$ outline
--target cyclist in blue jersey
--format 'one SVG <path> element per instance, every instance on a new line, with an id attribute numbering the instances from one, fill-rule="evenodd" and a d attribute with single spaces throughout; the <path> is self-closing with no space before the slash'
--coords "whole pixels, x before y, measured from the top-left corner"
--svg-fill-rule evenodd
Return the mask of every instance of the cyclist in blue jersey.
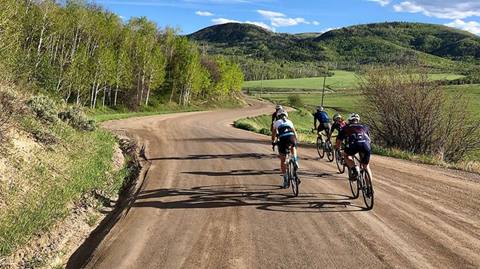
<path id="1" fill-rule="evenodd" d="M 349 116 L 348 121 L 348 125 L 341 129 L 337 137 L 336 142 L 335 148 L 337 149 L 340 147 L 343 140 L 346 140 L 346 144 L 344 153 L 347 166 L 351 172 L 349 176 L 350 180 L 356 180 L 359 170 L 355 165 L 353 160 L 353 156 L 359 152 L 360 158 L 360 165 L 369 172 L 372 179 L 373 177 L 369 165 L 371 154 L 371 143 L 369 131 L 368 127 L 364 125 L 360 124 L 360 115 L 354 113 Z"/>
<path id="2" fill-rule="evenodd" d="M 285 110 L 278 113 L 279 119 L 273 124 L 274 132 L 272 132 L 272 144 L 274 147 L 275 141 L 279 141 L 276 144 L 278 147 L 280 161 L 281 171 L 283 175 L 283 188 L 288 187 L 288 176 L 286 172 L 286 167 L 285 162 L 287 147 L 292 154 L 294 160 L 298 169 L 297 141 L 297 133 L 292 122 L 288 118 L 288 114 Z"/>
<path id="3" fill-rule="evenodd" d="M 317 109 L 316 113 L 313 114 L 314 118 L 314 127 L 317 131 L 317 132 L 319 136 L 322 131 L 325 131 L 328 138 L 329 136 L 330 138 L 330 130 L 331 128 L 330 123 L 330 119 L 327 112 L 325 111 L 323 106 L 318 106 Z M 317 124 L 317 120 L 318 122 L 318 127 Z"/>

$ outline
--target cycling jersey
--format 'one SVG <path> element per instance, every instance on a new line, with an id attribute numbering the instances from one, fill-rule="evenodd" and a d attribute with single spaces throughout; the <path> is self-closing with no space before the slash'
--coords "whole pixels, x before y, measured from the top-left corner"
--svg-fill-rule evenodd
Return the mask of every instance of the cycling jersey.
<path id="1" fill-rule="evenodd" d="M 330 119 L 327 112 L 323 111 L 318 111 L 313 115 L 316 120 L 317 120 L 322 124 L 326 123 L 330 123 Z"/>
<path id="2" fill-rule="evenodd" d="M 349 144 L 362 143 L 366 143 L 370 144 L 369 130 L 366 126 L 359 124 L 349 124 L 339 132 L 337 139 L 344 140 L 346 139 L 347 143 L 347 145 Z"/>
<path id="3" fill-rule="evenodd" d="M 349 124 L 341 130 L 336 139 L 342 140 L 346 140 L 345 154 L 352 156 L 359 153 L 360 157 L 360 162 L 363 164 L 368 164 L 370 160 L 371 152 L 370 140 L 368 127 L 360 124 Z"/>
<path id="4" fill-rule="evenodd" d="M 338 122 L 334 122 L 334 123 L 331 127 L 331 128 L 330 132 L 333 133 L 334 129 L 335 131 L 336 129 L 339 134 L 341 130 L 347 125 L 345 121 L 336 121 Z"/>
<path id="5" fill-rule="evenodd" d="M 294 126 L 292 122 L 290 120 L 286 119 L 285 120 L 281 119 L 279 120 L 277 120 L 274 124 L 274 128 L 277 132 L 278 133 L 278 137 L 280 138 L 288 136 L 293 136 L 294 134 L 293 129 L 294 131 Z"/>

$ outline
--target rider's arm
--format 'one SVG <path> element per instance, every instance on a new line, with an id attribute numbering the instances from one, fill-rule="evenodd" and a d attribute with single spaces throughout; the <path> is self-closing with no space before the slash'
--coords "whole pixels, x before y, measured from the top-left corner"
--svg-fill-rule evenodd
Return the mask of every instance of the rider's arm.
<path id="1" fill-rule="evenodd" d="M 293 128 L 293 131 L 296 139 L 297 138 L 298 139 L 299 138 L 297 132 L 295 128 Z"/>

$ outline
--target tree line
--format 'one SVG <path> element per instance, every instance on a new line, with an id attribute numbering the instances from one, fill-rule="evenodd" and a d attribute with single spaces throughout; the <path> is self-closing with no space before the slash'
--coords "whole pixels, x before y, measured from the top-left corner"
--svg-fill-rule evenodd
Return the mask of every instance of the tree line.
<path id="1" fill-rule="evenodd" d="M 0 63 L 2 75 L 9 74 L 13 80 L 34 85 L 68 102 L 92 107 L 105 106 L 121 106 L 135 107 L 150 104 L 152 98 L 187 105 L 195 101 L 226 98 L 235 96 L 240 92 L 243 81 L 243 74 L 237 64 L 220 56 L 210 56 L 200 50 L 197 44 L 180 35 L 172 28 L 160 29 L 155 23 L 144 18 L 132 18 L 126 23 L 117 15 L 93 4 L 78 0 L 70 0 L 58 2 L 53 0 L 38 1 L 30 0 L 3 0 L 0 4 Z"/>

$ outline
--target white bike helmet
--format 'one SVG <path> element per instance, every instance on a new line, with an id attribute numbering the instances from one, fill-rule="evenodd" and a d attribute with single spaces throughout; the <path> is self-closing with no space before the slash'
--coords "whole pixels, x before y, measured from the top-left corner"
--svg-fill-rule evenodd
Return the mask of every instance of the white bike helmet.
<path id="1" fill-rule="evenodd" d="M 283 110 L 283 106 L 281 105 L 276 105 L 275 110 L 278 111 Z"/>
<path id="2" fill-rule="evenodd" d="M 358 114 L 354 113 L 353 113 L 349 115 L 348 120 L 350 123 L 355 121 L 359 122 L 360 120 L 360 116 Z"/>
<path id="3" fill-rule="evenodd" d="M 334 113 L 333 120 L 335 121 L 339 119 L 342 119 L 343 118 L 341 114 L 337 113 L 335 115 Z"/>
<path id="4" fill-rule="evenodd" d="M 322 106 L 317 106 L 317 111 L 324 111 L 324 107 Z"/>

